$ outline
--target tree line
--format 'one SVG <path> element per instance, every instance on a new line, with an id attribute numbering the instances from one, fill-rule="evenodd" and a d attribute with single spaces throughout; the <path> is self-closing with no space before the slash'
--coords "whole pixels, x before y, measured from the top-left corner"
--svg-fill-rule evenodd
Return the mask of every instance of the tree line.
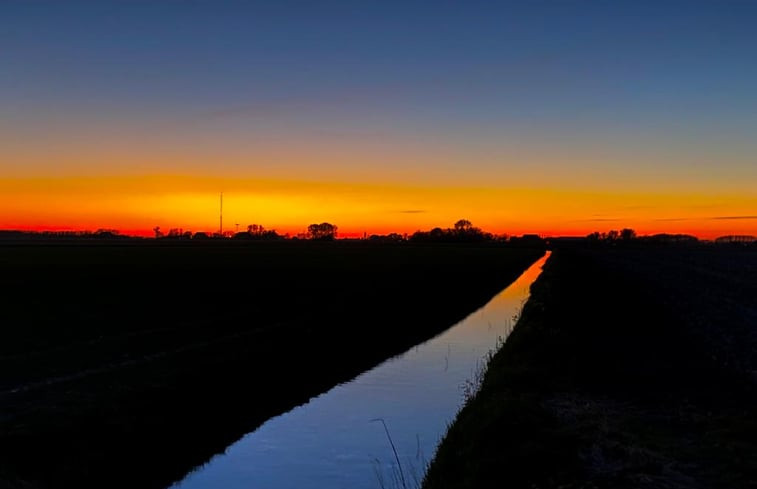
<path id="1" fill-rule="evenodd" d="M 292 236 L 279 234 L 274 230 L 268 230 L 261 224 L 248 224 L 246 231 L 234 233 L 230 232 L 209 234 L 202 232 L 194 233 L 178 228 L 171 228 L 165 234 L 159 226 L 153 229 L 156 239 L 200 239 L 223 238 L 258 240 L 267 240 L 302 239 L 318 241 L 332 241 L 338 237 L 338 226 L 328 222 L 310 224 L 305 232 Z M 496 235 L 486 232 L 475 226 L 468 219 L 461 219 L 448 228 L 435 227 L 427 231 L 417 231 L 411 235 L 395 233 L 379 235 L 364 236 L 367 240 L 377 242 L 465 242 L 508 241 L 508 235 Z M 526 235 L 525 239 L 540 240 L 537 235 Z"/>
<path id="2" fill-rule="evenodd" d="M 261 224 L 249 224 L 244 232 L 234 232 L 228 231 L 221 233 L 192 232 L 181 228 L 170 228 L 166 233 L 158 225 L 153 230 L 155 239 L 210 239 L 227 238 L 245 240 L 266 240 L 271 241 L 289 239 L 305 239 L 326 241 L 336 239 L 338 227 L 330 223 L 324 222 L 309 225 L 306 232 L 291 238 L 288 234 L 281 235 L 274 229 L 268 230 Z"/>

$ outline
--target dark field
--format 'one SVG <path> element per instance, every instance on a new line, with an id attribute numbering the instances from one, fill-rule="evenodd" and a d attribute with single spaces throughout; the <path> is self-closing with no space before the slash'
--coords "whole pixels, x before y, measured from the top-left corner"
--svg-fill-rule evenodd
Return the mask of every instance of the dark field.
<path id="1" fill-rule="evenodd" d="M 137 242 L 0 246 L 0 311 L 0 487 L 29 488 L 162 488 L 266 420 L 447 328 L 484 303 L 513 280 L 544 252 L 536 248 L 508 248 L 502 245 L 374 245 L 367 243 L 176 243 L 147 241 Z"/>
<path id="2" fill-rule="evenodd" d="M 532 290 L 532 295 L 515 330 L 492 361 L 479 395 L 463 409 L 441 446 L 426 480 L 425 488 L 485 488 L 489 487 L 536 488 L 757 488 L 757 249 L 702 246 L 698 247 L 556 249 Z"/>

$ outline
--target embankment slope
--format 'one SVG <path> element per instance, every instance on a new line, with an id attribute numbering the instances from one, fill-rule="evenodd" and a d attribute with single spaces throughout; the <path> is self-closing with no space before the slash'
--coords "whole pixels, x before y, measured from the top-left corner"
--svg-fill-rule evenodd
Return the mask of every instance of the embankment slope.
<path id="1" fill-rule="evenodd" d="M 460 413 L 442 443 L 425 479 L 425 489 L 506 487 L 513 488 L 664 488 L 754 487 L 757 476 L 757 400 L 754 371 L 757 351 L 742 347 L 751 342 L 757 325 L 750 314 L 757 304 L 757 254 L 752 250 L 706 248 L 684 249 L 614 249 L 555 250 L 535 285 L 515 330 L 491 362 L 480 392 Z"/>

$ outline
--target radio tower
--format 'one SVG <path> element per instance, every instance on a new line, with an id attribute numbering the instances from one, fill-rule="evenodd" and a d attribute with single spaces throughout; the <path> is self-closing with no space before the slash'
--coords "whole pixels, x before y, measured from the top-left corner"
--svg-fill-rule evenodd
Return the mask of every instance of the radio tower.
<path id="1" fill-rule="evenodd" d="M 223 237 L 223 194 L 221 191 L 220 196 L 220 204 L 219 223 L 219 236 Z"/>

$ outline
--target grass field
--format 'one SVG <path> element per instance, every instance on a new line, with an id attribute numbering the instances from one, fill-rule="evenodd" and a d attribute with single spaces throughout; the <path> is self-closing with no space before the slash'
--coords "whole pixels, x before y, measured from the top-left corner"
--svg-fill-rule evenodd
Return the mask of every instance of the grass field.
<path id="1" fill-rule="evenodd" d="M 35 488 L 164 487 L 266 420 L 445 329 L 495 295 L 544 252 L 539 249 L 506 247 L 502 245 L 435 245 L 284 242 L 280 243 L 104 242 L 0 245 L 0 280 L 3 323 L 0 332 L 0 487 Z"/>
<path id="2" fill-rule="evenodd" d="M 757 483 L 757 319 L 757 251 L 725 247 L 635 247 L 556 250 L 532 289 L 532 295 L 512 335 L 494 357 L 477 396 L 467 404 L 449 430 L 427 474 L 425 489 L 509 487 L 516 488 L 718 488 L 755 487 Z"/>

